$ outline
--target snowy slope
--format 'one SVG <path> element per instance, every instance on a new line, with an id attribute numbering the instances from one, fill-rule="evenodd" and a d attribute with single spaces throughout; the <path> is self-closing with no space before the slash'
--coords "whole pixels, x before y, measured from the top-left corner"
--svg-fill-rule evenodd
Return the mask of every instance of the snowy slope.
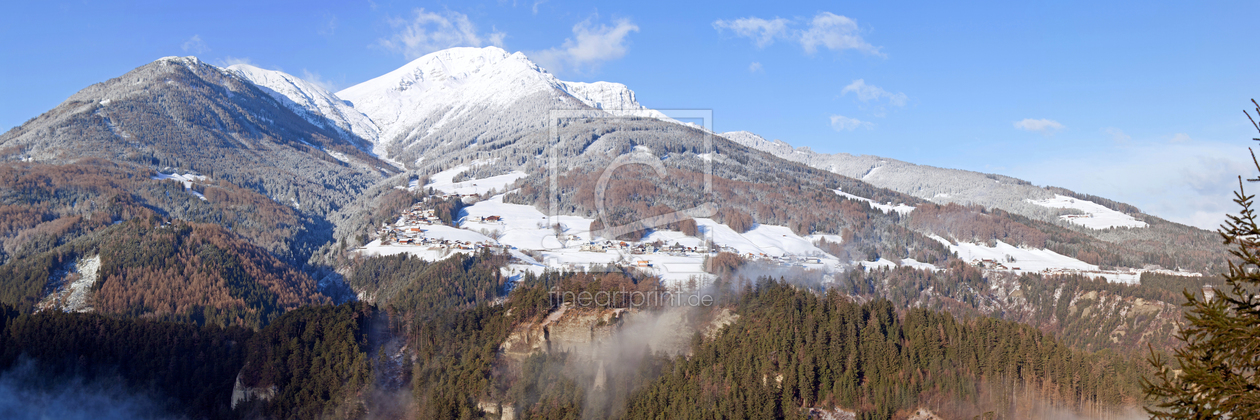
<path id="1" fill-rule="evenodd" d="M 863 155 L 857 156 L 845 153 L 828 154 L 818 153 L 806 147 L 795 148 L 789 144 L 780 140 L 769 141 L 756 134 L 745 131 L 720 133 L 721 136 L 746 147 L 766 152 L 784 159 L 805 164 L 813 167 L 864 181 L 876 186 L 886 188 L 937 203 L 979 204 L 991 208 L 999 208 L 1029 217 L 1047 221 L 1054 220 L 1056 215 L 1053 210 L 1026 201 L 1046 199 L 1055 196 L 1050 191 L 1021 180 L 1007 176 L 913 164 L 877 156 Z"/>
<path id="2" fill-rule="evenodd" d="M 982 244 L 968 243 L 960 243 L 950 246 L 951 251 L 957 252 L 960 259 L 967 261 L 991 259 L 1002 263 L 1012 268 L 1019 267 L 1021 271 L 1029 272 L 1042 271 L 1048 269 L 1065 269 L 1091 271 L 1099 271 L 1099 266 L 1086 263 L 1077 259 L 1062 255 L 1049 250 L 1018 247 L 996 240 L 996 246 L 990 247 Z M 1007 256 L 1015 260 L 1007 263 Z"/>
<path id="3" fill-rule="evenodd" d="M 1068 208 L 1084 211 L 1084 215 L 1064 215 L 1059 217 L 1069 222 L 1093 229 L 1105 229 L 1115 227 L 1141 228 L 1149 226 L 1145 222 L 1139 221 L 1131 216 L 1087 200 L 1083 200 L 1056 194 L 1054 198 L 1041 200 L 1026 200 L 1031 204 L 1052 208 Z"/>
<path id="4" fill-rule="evenodd" d="M 426 140 L 443 126 L 459 123 L 474 113 L 488 111 L 504 111 L 522 101 L 544 97 L 551 98 L 542 102 L 531 102 L 532 109 L 511 109 L 513 114 L 543 116 L 551 109 L 579 109 L 584 108 L 645 110 L 637 102 L 632 91 L 620 84 L 603 82 L 589 83 L 571 83 L 560 80 L 531 61 L 521 52 L 511 53 L 497 47 L 479 48 L 453 48 L 428 54 L 386 74 L 340 91 L 336 95 L 352 102 L 355 108 L 370 117 L 381 129 L 377 148 L 378 154 L 383 154 L 388 145 L 399 142 L 412 143 Z M 518 124 L 518 121 L 502 121 L 504 125 Z M 489 132 L 496 131 L 491 128 L 482 128 Z"/>
<path id="5" fill-rule="evenodd" d="M 352 134 L 370 142 L 375 142 L 379 134 L 379 130 L 373 121 L 350 104 L 319 86 L 283 72 L 263 69 L 246 64 L 235 64 L 225 69 L 253 83 L 298 114 L 314 124 Z"/>
<path id="6" fill-rule="evenodd" d="M 866 202 L 873 208 L 880 210 L 886 214 L 894 211 L 904 216 L 912 212 L 916 207 L 903 204 L 894 205 L 890 203 L 884 204 L 878 203 L 870 199 L 846 193 L 838 189 L 835 191 L 835 193 L 849 199 Z"/>
<path id="7" fill-rule="evenodd" d="M 173 180 L 182 183 L 186 191 L 187 191 L 204 201 L 208 199 L 203 194 L 192 189 L 193 183 L 207 180 L 207 177 L 202 175 L 188 174 L 183 174 L 183 175 L 176 173 L 168 174 L 160 173 L 151 178 L 155 180 Z"/>
<path id="8" fill-rule="evenodd" d="M 450 194 L 482 194 L 491 190 L 504 191 L 517 180 L 526 176 L 526 172 L 514 171 L 507 174 L 486 178 L 457 182 L 453 181 L 454 177 L 470 169 L 470 165 L 460 165 L 430 176 L 429 183 L 421 186 L 414 180 L 408 187 L 412 189 L 425 189 L 429 188 Z"/>
<path id="9" fill-rule="evenodd" d="M 562 82 L 562 89 L 588 106 L 606 111 L 614 115 L 636 115 L 650 117 L 668 121 L 674 121 L 662 113 L 647 108 L 638 103 L 634 92 L 623 84 L 599 81 L 591 83 L 571 82 Z"/>
<path id="10" fill-rule="evenodd" d="M 1010 268 L 1018 267 L 1021 271 L 1028 272 L 1048 270 L 1072 270 L 1097 271 L 1100 267 L 1045 249 L 1017 247 L 998 240 L 993 248 L 982 244 L 961 242 L 956 243 L 936 235 L 930 233 L 928 236 L 946 246 L 962 260 L 968 262 L 975 260 L 992 260 L 1006 265 Z M 1015 260 L 1009 262 L 1008 256 Z"/>

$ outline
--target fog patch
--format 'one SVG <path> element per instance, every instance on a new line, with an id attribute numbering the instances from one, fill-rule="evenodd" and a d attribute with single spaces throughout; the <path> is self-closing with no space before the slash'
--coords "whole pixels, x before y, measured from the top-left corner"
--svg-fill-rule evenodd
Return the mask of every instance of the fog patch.
<path id="1" fill-rule="evenodd" d="M 0 418 L 12 420 L 58 419 L 62 420 L 133 419 L 182 419 L 186 417 L 171 414 L 158 402 L 146 395 L 126 388 L 122 379 L 112 375 L 100 379 L 86 380 L 78 376 L 67 378 L 63 376 L 49 377 L 41 373 L 33 361 L 23 358 L 12 368 L 0 374 Z"/>
<path id="2" fill-rule="evenodd" d="M 498 378 L 511 384 L 505 395 L 504 411 L 528 412 L 535 404 L 555 404 L 557 395 L 582 413 L 581 418 L 616 418 L 623 414 L 630 394 L 659 376 L 659 368 L 674 357 L 688 353 L 694 336 L 706 327 L 716 307 L 667 306 L 642 309 L 583 307 L 565 303 L 539 324 L 518 330 L 515 341 L 509 347 L 528 346 L 514 352 L 508 349 L 509 360 L 515 354 L 525 357 L 511 364 L 518 365 L 509 376 Z M 564 394 L 565 381 L 577 388 L 578 395 Z M 529 344 L 533 339 L 522 338 L 527 334 L 544 341 L 536 344 Z M 491 406 L 496 402 L 486 401 L 482 405 Z"/>

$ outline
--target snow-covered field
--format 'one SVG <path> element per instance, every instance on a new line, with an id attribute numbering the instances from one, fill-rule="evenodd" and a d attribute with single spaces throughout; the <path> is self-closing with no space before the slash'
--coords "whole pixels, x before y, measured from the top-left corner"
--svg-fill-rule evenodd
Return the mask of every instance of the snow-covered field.
<path id="1" fill-rule="evenodd" d="M 880 257 L 877 261 L 861 261 L 857 263 L 862 266 L 862 267 L 869 270 L 872 269 L 878 269 L 887 268 L 891 269 L 896 267 L 898 265 L 894 262 Z"/>
<path id="2" fill-rule="evenodd" d="M 932 264 L 917 261 L 917 260 L 909 258 L 901 259 L 901 265 L 922 270 L 937 271 L 941 271 L 941 269 Z"/>
<path id="3" fill-rule="evenodd" d="M 407 225 L 401 217 L 395 228 L 410 232 L 411 227 L 423 230 L 422 236 L 432 241 L 460 241 L 458 246 L 395 244 L 383 245 L 380 240 L 372 241 L 359 251 L 367 255 L 388 255 L 408 253 L 427 259 L 440 259 L 456 252 L 473 252 L 468 247 L 502 245 L 521 263 L 509 266 L 509 271 L 518 274 L 528 271 L 539 272 L 545 268 L 589 270 L 596 265 L 617 264 L 633 266 L 660 276 L 668 283 L 680 285 L 692 279 L 703 281 L 711 277 L 701 267 L 708 252 L 704 250 L 708 239 L 727 250 L 749 257 L 812 269 L 837 270 L 847 265 L 815 246 L 815 242 L 824 238 L 831 242 L 841 243 L 840 236 L 824 234 L 801 236 L 782 226 L 760 224 L 741 234 L 714 220 L 705 218 L 696 219 L 699 232 L 698 237 L 671 230 L 655 230 L 640 241 L 620 246 L 621 241 L 610 241 L 593 237 L 589 229 L 592 220 L 576 216 L 559 216 L 551 219 L 534 207 L 503 202 L 504 193 L 464 208 L 459 216 L 460 228 L 434 224 Z M 458 171 L 453 170 L 431 177 L 431 186 L 441 186 L 443 191 L 452 192 L 462 188 L 449 181 Z M 633 253 L 630 248 L 660 242 L 665 248 L 677 244 L 691 251 L 680 250 Z M 491 185 L 496 188 L 509 186 L 515 179 L 504 176 L 468 181 L 463 184 Z M 591 243 L 609 245 L 602 253 L 580 248 Z M 538 260 L 525 254 L 525 250 L 537 252 Z M 558 223 L 560 228 L 559 236 L 553 226 Z"/>
<path id="4" fill-rule="evenodd" d="M 960 259 L 967 261 L 991 259 L 1000 263 L 1013 270 L 1018 267 L 1019 271 L 1030 272 L 1038 272 L 1050 269 L 1063 269 L 1097 271 L 1099 267 L 1049 250 L 1041 249 L 1017 247 L 997 240 L 995 247 L 972 243 L 960 243 L 950 246 L 951 250 L 957 252 Z M 1007 256 L 1012 257 L 1013 261 L 1008 262 Z"/>
<path id="5" fill-rule="evenodd" d="M 480 179 L 457 182 L 453 181 L 454 177 L 470 169 L 470 165 L 461 165 L 432 175 L 429 179 L 429 184 L 421 186 L 414 181 L 408 187 L 412 189 L 423 188 L 431 188 L 449 194 L 483 194 L 493 189 L 499 192 L 503 192 L 517 180 L 526 176 L 525 172 L 515 171 L 502 175 Z"/>
<path id="6" fill-rule="evenodd" d="M 560 216 L 549 221 L 553 224 L 559 223 L 562 229 L 562 234 L 569 240 L 562 243 L 556 236 L 553 228 L 548 224 L 549 220 L 545 214 L 531 206 L 507 203 L 503 202 L 504 195 L 500 194 L 466 208 L 460 213 L 461 227 L 476 231 L 486 230 L 500 232 L 499 243 L 525 249 L 545 249 L 560 248 L 571 242 L 585 242 L 591 240 L 589 227 L 592 220 L 576 216 Z M 489 216 L 499 216 L 502 220 L 498 222 L 482 222 L 476 221 Z"/>
<path id="7" fill-rule="evenodd" d="M 936 235 L 928 236 L 944 244 L 951 250 L 957 253 L 960 259 L 970 263 L 977 260 L 990 260 L 1003 265 L 996 270 L 1020 273 L 1038 273 L 1051 275 L 1068 274 L 1077 274 L 1093 277 L 1102 277 L 1113 283 L 1136 284 L 1140 282 L 1141 273 L 1147 272 L 1194 277 L 1201 277 L 1201 273 L 1162 269 L 1127 269 L 1103 270 L 1098 266 L 1044 249 L 1037 249 L 1013 246 L 997 240 L 995 247 L 972 243 L 954 243 Z M 903 260 L 903 265 L 913 265 Z M 1014 261 L 1008 261 L 1007 256 L 1011 257 Z"/>
<path id="8" fill-rule="evenodd" d="M 895 211 L 903 216 L 908 214 L 913 211 L 915 207 L 904 204 L 893 205 L 890 203 L 885 204 L 877 203 L 870 199 L 843 192 L 839 188 L 833 191 L 839 195 L 851 199 L 866 202 L 872 207 L 882 211 L 886 214 Z"/>
<path id="9" fill-rule="evenodd" d="M 160 173 L 151 179 L 160 180 L 172 180 L 180 182 L 184 185 L 185 190 L 202 200 L 207 200 L 205 196 L 199 192 L 191 189 L 193 183 L 197 181 L 204 181 L 209 178 L 203 175 L 185 174 L 182 175 L 177 173 L 167 174 Z"/>
<path id="10" fill-rule="evenodd" d="M 1056 194 L 1054 198 L 1042 200 L 1025 200 L 1032 204 L 1052 208 L 1069 208 L 1084 211 L 1085 215 L 1065 215 L 1059 217 L 1072 223 L 1093 229 L 1105 229 L 1115 227 L 1132 227 L 1139 228 L 1148 227 L 1147 223 L 1137 220 L 1131 216 L 1108 208 L 1093 202 Z"/>

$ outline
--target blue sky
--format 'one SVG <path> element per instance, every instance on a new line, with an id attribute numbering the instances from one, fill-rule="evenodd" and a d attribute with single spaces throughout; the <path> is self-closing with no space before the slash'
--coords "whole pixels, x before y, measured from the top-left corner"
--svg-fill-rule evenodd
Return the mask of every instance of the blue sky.
<path id="1" fill-rule="evenodd" d="M 1230 200 L 1236 174 L 1251 174 L 1245 154 L 1250 138 L 1260 136 L 1241 113 L 1260 92 L 1255 73 L 1260 60 L 1250 18 L 1260 12 L 1260 3 L 1218 2 L 1095 4 L 1100 2 L 1037 4 L 998 2 L 961 6 L 927 2 L 813 2 L 691 5 L 680 2 L 620 2 L 605 4 L 569 1 L 410 2 L 381 0 L 336 2 L 219 1 L 215 2 L 10 2 L 0 8 L 0 128 L 9 129 L 53 107 L 78 90 L 167 55 L 195 55 L 215 65 L 242 62 L 280 70 L 339 89 L 381 75 L 434 48 L 461 45 L 495 45 L 525 53 L 567 81 L 617 81 L 633 88 L 644 105 L 656 108 L 712 108 L 717 131 L 746 130 L 818 151 L 879 155 L 921 164 L 999 173 L 1125 201 L 1167 219 L 1212 228 L 1234 207 Z"/>

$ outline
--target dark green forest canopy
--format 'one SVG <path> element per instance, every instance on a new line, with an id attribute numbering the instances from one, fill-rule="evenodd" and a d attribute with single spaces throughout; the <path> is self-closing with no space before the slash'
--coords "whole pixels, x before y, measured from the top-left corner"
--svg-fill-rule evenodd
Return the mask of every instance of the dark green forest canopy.
<path id="1" fill-rule="evenodd" d="M 822 295 L 765 279 L 738 299 L 737 309 L 744 316 L 712 340 L 694 345 L 691 358 L 677 358 L 661 378 L 635 395 L 628 408 L 626 418 L 786 418 L 803 416 L 802 407 L 843 407 L 857 410 L 862 418 L 888 419 L 899 410 L 926 406 L 948 417 L 970 417 L 987 411 L 1015 407 L 1010 394 L 989 392 L 995 389 L 1022 389 L 1020 398 L 1036 399 L 1069 408 L 1134 405 L 1140 401 L 1139 379 L 1145 372 L 1143 364 L 1110 352 L 1087 353 L 1075 350 L 1026 325 L 984 317 L 960 320 L 946 313 L 914 308 L 900 313 L 885 299 L 858 305 L 833 292 Z"/>

